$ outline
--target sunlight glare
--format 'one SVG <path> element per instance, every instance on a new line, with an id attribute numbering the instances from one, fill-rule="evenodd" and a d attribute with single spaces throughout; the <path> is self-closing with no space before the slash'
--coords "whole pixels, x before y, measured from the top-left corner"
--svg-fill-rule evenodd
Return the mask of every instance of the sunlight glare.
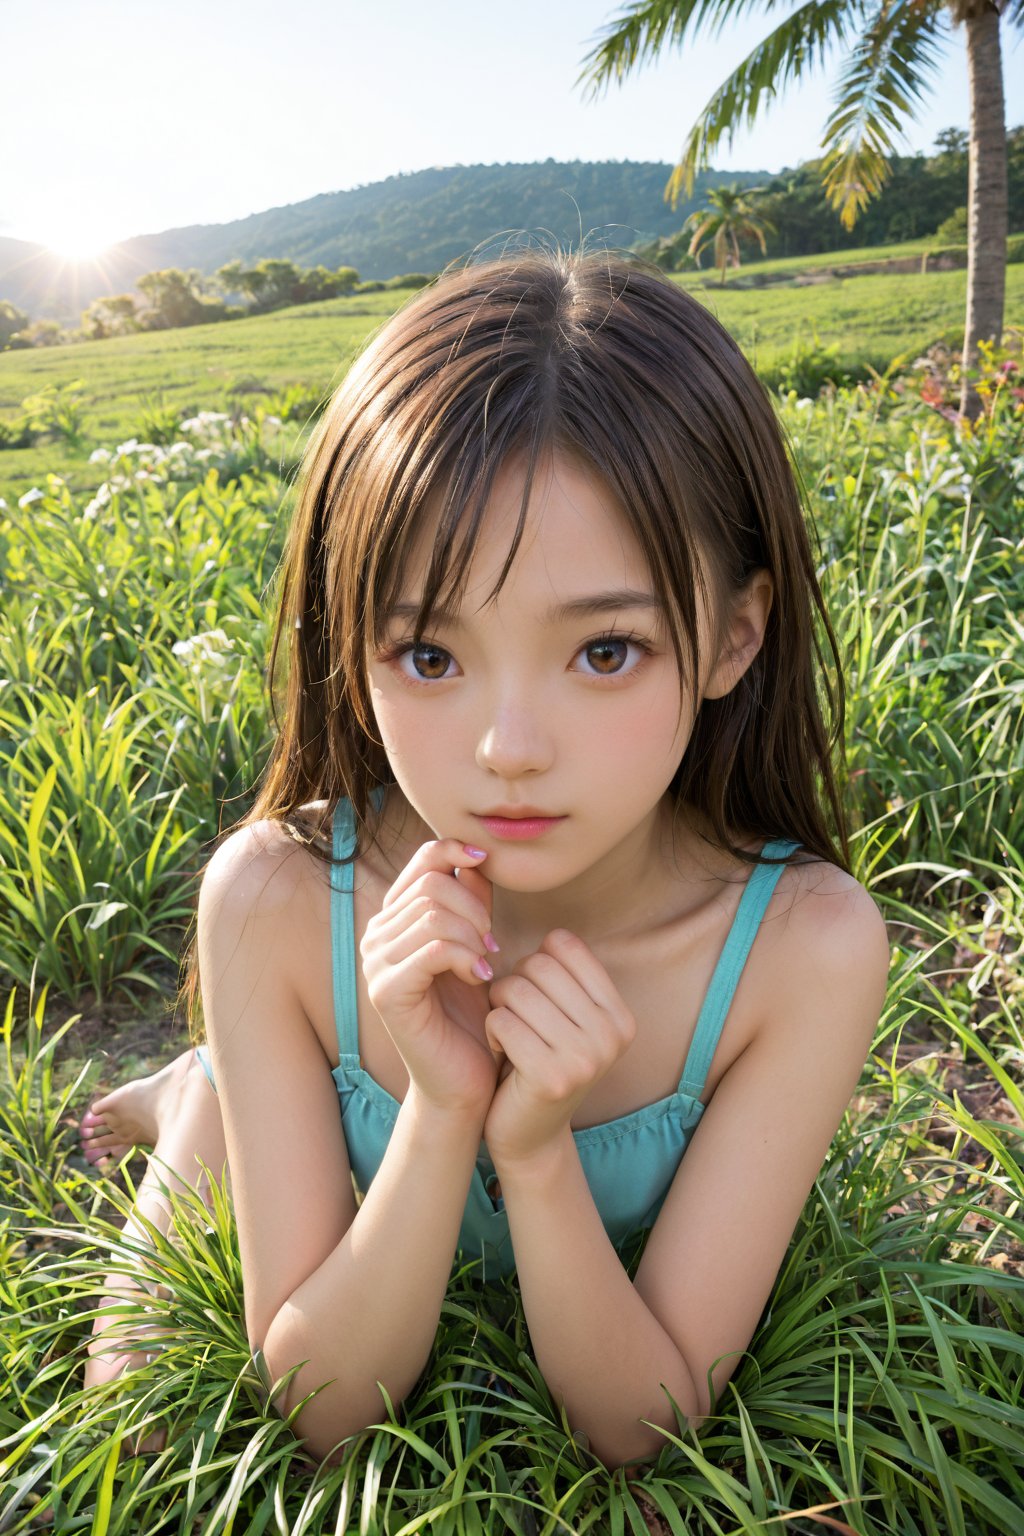
<path id="1" fill-rule="evenodd" d="M 66 229 L 42 240 L 46 247 L 50 252 L 67 262 L 81 262 L 95 259 L 105 251 L 111 243 L 104 234 L 86 225 L 80 224 L 71 229 Z"/>

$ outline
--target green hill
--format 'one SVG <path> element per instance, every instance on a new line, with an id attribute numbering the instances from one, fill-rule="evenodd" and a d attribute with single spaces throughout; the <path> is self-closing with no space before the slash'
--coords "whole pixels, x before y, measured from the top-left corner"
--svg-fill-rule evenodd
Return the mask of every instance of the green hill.
<path id="1" fill-rule="evenodd" d="M 436 167 L 344 191 L 335 191 L 222 224 L 196 225 L 133 238 L 115 245 L 91 262 L 69 263 L 32 243 L 0 237 L 0 294 L 34 318 L 50 318 L 77 324 L 82 310 L 98 296 L 129 291 L 142 273 L 169 267 L 194 268 L 209 276 L 233 258 L 250 264 L 264 257 L 289 258 L 303 267 L 354 265 L 364 279 L 383 279 L 411 272 L 434 272 L 487 241 L 499 248 L 505 238 L 523 231 L 577 245 L 585 235 L 624 247 L 677 231 L 689 210 L 701 202 L 705 187 L 734 182 L 747 186 L 766 179 L 762 172 L 705 172 L 698 178 L 693 198 L 672 209 L 662 195 L 672 171 L 671 164 L 623 161 L 562 163 L 549 158 L 546 162 Z"/>

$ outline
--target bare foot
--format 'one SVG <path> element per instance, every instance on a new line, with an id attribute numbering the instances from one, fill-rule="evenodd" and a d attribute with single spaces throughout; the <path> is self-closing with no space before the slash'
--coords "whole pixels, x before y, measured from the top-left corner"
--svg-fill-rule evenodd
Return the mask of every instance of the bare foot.
<path id="1" fill-rule="evenodd" d="M 93 1165 L 109 1157 L 120 1159 L 134 1146 L 152 1147 L 156 1145 L 161 1120 L 178 1098 L 187 1071 L 194 1055 L 194 1047 L 190 1048 L 152 1075 L 129 1081 L 94 1101 L 81 1118 L 79 1130 L 84 1156 Z"/>
<path id="2" fill-rule="evenodd" d="M 153 1360 L 153 1354 L 138 1350 L 100 1357 L 93 1356 L 87 1367 L 85 1385 L 93 1385 L 148 1365 Z M 165 1428 L 161 1427 L 144 1436 L 138 1435 L 126 1438 L 124 1445 L 127 1454 L 133 1456 L 162 1451 L 166 1445 L 167 1433 Z"/>
<path id="3" fill-rule="evenodd" d="M 122 1376 L 131 1371 L 149 1366 L 157 1356 L 167 1339 L 167 1324 L 134 1321 L 116 1330 L 121 1336 L 115 1340 L 107 1340 L 106 1333 L 94 1333 L 89 1342 L 84 1377 L 85 1387 L 97 1385 Z M 138 1435 L 126 1438 L 124 1448 L 128 1455 L 134 1456 L 163 1450 L 167 1439 L 167 1430 L 161 1427 L 144 1436 Z M 164 1285 L 151 1286 L 155 1295 L 168 1299 L 170 1293 Z M 122 1297 L 112 1293 L 103 1299 L 103 1306 L 114 1306 Z M 129 1294 L 139 1301 L 138 1286 L 132 1286 Z M 151 1312 L 151 1306 L 144 1304 L 144 1311 Z"/>

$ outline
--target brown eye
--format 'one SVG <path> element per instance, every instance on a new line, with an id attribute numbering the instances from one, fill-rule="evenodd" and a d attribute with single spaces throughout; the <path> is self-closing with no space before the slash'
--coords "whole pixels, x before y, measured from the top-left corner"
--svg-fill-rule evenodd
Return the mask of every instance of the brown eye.
<path id="1" fill-rule="evenodd" d="M 447 652 L 437 646 L 429 644 L 422 644 L 411 648 L 405 654 L 411 658 L 413 667 L 417 676 L 425 680 L 435 681 L 443 679 L 447 671 L 451 658 Z"/>
<path id="2" fill-rule="evenodd" d="M 597 672 L 604 675 L 612 674 L 620 670 L 625 663 L 630 643 L 624 640 L 608 638 L 593 643 L 585 648 L 586 655 Z"/>
<path id="3" fill-rule="evenodd" d="M 590 677 L 628 677 L 634 675 L 653 653 L 652 646 L 633 634 L 611 634 L 599 637 L 583 646 L 577 654 L 577 670 Z M 585 658 L 585 665 L 579 666 L 580 657 Z"/>

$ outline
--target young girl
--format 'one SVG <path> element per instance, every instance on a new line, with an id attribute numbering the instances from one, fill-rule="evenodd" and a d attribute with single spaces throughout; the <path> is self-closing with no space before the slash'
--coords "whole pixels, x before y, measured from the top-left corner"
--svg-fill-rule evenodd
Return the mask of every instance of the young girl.
<path id="1" fill-rule="evenodd" d="M 167 1228 L 161 1181 L 229 1165 L 241 1254 L 248 1338 L 275 1379 L 302 1362 L 279 1410 L 322 1387 L 295 1422 L 319 1456 L 384 1413 L 378 1381 L 401 1403 L 426 1365 L 454 1258 L 478 1259 L 485 1278 L 515 1272 L 537 1362 L 571 1426 L 610 1467 L 655 1456 L 665 1440 L 642 1420 L 676 1429 L 672 1398 L 693 1425 L 708 1413 L 753 1336 L 797 1220 L 864 1063 L 885 996 L 889 951 L 877 906 L 849 872 L 847 835 L 831 759 L 843 726 L 814 630 L 815 610 L 839 665 L 791 468 L 769 399 L 733 341 L 705 308 L 660 274 L 623 257 L 532 250 L 450 271 L 386 322 L 340 385 L 306 455 L 270 672 L 283 636 L 291 652 L 285 720 L 257 803 L 206 866 L 198 903 L 198 962 L 207 1046 L 95 1102 L 83 1128 L 91 1158 L 154 1146 L 138 1208 Z M 139 1339 L 98 1322 L 87 1379 L 105 1380 L 141 1358 Z M 627 1236 L 651 1228 L 634 1282 L 618 1252 Z M 836 723 L 827 733 L 819 705 L 819 670 Z"/>

